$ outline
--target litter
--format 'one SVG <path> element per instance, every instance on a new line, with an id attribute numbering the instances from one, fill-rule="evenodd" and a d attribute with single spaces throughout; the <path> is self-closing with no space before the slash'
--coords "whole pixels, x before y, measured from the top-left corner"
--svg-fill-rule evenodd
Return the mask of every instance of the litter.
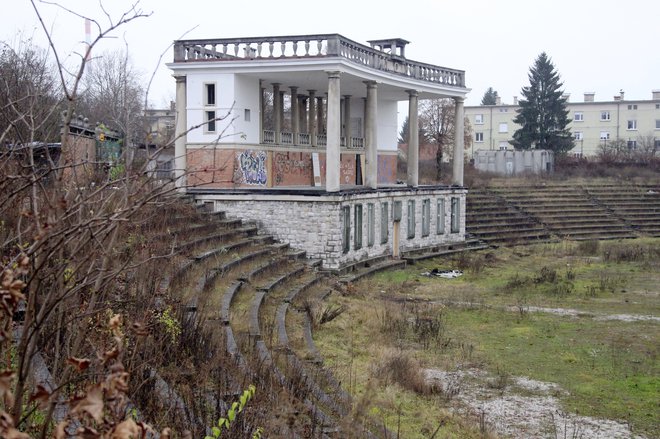
<path id="1" fill-rule="evenodd" d="M 431 277 L 439 277 L 447 279 L 452 279 L 457 277 L 462 276 L 463 272 L 459 270 L 443 270 L 435 268 L 430 271 L 421 273 L 422 276 Z"/>

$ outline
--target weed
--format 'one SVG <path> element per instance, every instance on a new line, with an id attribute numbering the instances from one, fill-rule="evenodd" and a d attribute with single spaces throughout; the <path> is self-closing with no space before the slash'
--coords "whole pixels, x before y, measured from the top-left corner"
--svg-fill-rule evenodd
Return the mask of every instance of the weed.
<path id="1" fill-rule="evenodd" d="M 411 357 L 410 354 L 402 351 L 396 351 L 388 356 L 380 367 L 377 368 L 376 375 L 387 382 L 394 382 L 406 389 L 421 395 L 429 395 L 441 393 L 441 389 L 439 385 L 428 380 L 418 361 Z"/>
<path id="2" fill-rule="evenodd" d="M 600 247 L 600 242 L 597 240 L 587 240 L 581 241 L 577 244 L 577 253 L 584 256 L 593 256 L 597 255 Z"/>

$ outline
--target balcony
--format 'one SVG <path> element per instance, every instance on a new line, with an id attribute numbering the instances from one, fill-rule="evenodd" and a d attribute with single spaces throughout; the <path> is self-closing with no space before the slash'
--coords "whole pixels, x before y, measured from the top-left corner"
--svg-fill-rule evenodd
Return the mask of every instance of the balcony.
<path id="1" fill-rule="evenodd" d="M 232 61 L 312 59 L 338 57 L 358 65 L 408 78 L 451 87 L 465 88 L 465 75 L 464 71 L 447 68 L 410 60 L 400 55 L 364 45 L 348 39 L 338 34 L 322 34 L 324 35 L 280 36 L 225 39 L 183 40 L 174 42 L 174 63 L 213 61 Z"/>

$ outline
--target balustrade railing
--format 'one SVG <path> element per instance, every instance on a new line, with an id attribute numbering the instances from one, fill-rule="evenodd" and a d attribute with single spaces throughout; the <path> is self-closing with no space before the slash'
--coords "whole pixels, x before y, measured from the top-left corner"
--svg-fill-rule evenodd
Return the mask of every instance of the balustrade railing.
<path id="1" fill-rule="evenodd" d="M 279 144 L 284 145 L 311 146 L 311 135 L 308 133 L 297 133 L 297 142 L 294 135 L 292 132 L 281 132 Z M 340 139 L 340 146 L 345 148 L 356 149 L 364 148 L 364 138 L 360 137 L 351 137 L 351 143 L 347 145 L 346 141 L 346 137 L 342 136 Z M 276 140 L 275 131 L 271 130 L 263 130 L 262 144 L 277 144 Z M 316 135 L 317 146 L 327 146 L 327 135 L 323 134 Z"/>
<path id="2" fill-rule="evenodd" d="M 275 143 L 275 132 L 271 130 L 263 130 L 263 143 L 267 144 L 271 144 Z"/>
<path id="3" fill-rule="evenodd" d="M 463 71 L 414 61 L 384 52 L 348 39 L 338 34 L 262 37 L 226 39 L 184 40 L 176 41 L 174 45 L 174 62 L 183 62 L 214 60 L 236 60 L 329 57 L 340 57 L 361 65 L 414 79 L 457 87 L 465 87 L 465 75 Z"/>

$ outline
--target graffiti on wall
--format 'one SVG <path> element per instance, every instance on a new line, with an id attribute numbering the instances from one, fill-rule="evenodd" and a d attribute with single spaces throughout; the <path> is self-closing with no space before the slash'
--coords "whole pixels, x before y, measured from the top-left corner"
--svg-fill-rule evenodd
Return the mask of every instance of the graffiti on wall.
<path id="1" fill-rule="evenodd" d="M 267 162 L 266 164 L 267 154 L 265 151 L 244 150 L 239 154 L 237 160 L 242 182 L 251 185 L 266 185 L 267 181 Z"/>
<path id="2" fill-rule="evenodd" d="M 312 178 L 311 161 L 311 156 L 307 153 L 274 153 L 273 158 L 273 170 L 274 182 L 276 185 L 283 184 L 309 184 Z"/>

